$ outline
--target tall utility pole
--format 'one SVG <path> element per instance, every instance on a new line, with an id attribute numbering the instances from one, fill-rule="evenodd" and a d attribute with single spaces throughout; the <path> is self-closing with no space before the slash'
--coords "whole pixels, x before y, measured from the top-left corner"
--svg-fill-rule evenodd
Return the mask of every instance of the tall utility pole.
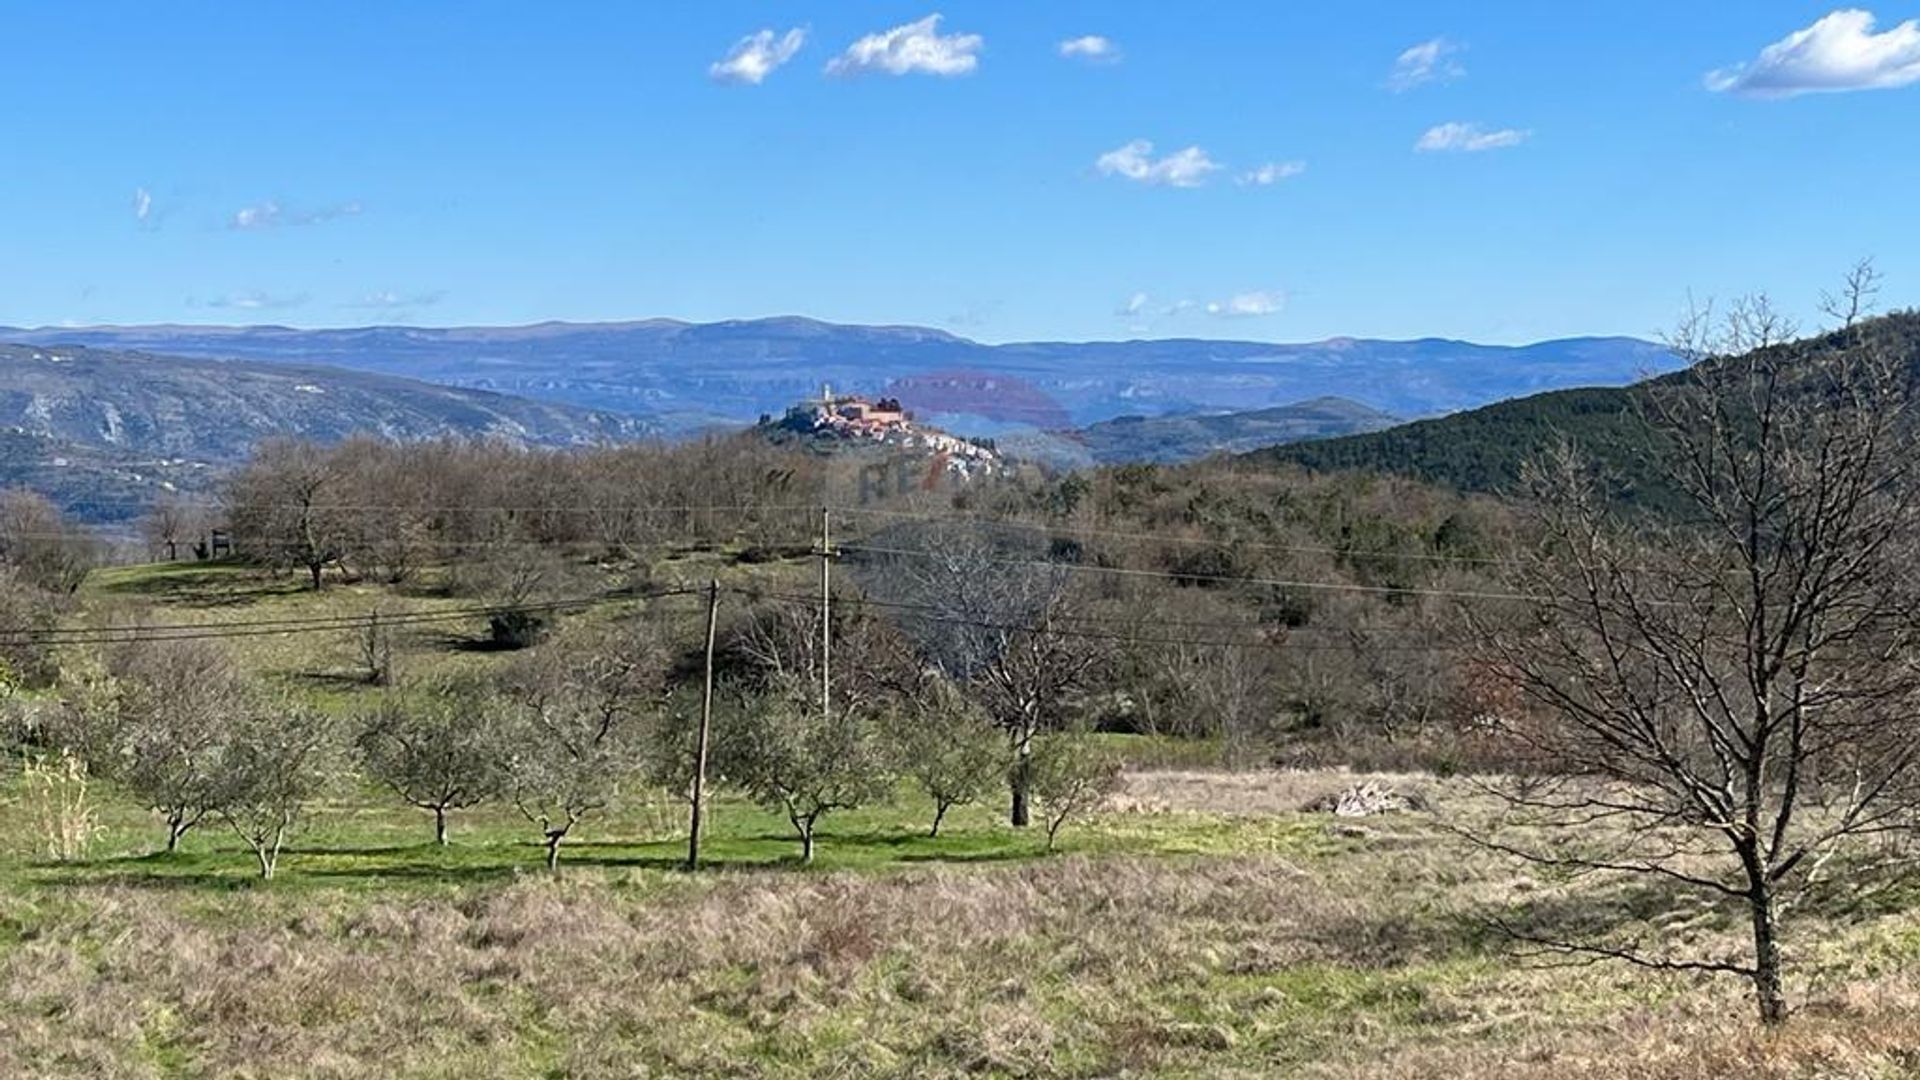
<path id="1" fill-rule="evenodd" d="M 830 719 L 830 662 L 831 640 L 830 603 L 830 566 L 832 554 L 830 524 L 830 510 L 823 506 L 821 513 L 820 579 L 821 585 L 821 702 L 823 719 Z"/>
<path id="2" fill-rule="evenodd" d="M 712 714 L 713 680 L 719 586 L 717 579 L 711 579 L 708 588 L 703 692 L 697 738 L 695 766 L 692 784 L 687 870 L 698 869 L 705 780 L 708 760 Z"/>

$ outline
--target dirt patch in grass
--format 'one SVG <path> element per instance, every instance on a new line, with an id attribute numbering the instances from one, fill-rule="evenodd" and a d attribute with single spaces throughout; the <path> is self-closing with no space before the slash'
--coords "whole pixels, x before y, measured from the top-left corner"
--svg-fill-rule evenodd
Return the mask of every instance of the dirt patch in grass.
<path id="1" fill-rule="evenodd" d="M 1420 797 L 1430 805 L 1451 801 L 1457 804 L 1475 798 L 1471 790 L 1459 782 L 1440 780 L 1429 774 L 1351 772 L 1343 770 L 1245 770 L 1163 769 L 1126 772 L 1112 802 L 1114 809 L 1131 812 L 1184 812 L 1266 816 L 1297 813 L 1312 802 L 1367 782 Z"/>

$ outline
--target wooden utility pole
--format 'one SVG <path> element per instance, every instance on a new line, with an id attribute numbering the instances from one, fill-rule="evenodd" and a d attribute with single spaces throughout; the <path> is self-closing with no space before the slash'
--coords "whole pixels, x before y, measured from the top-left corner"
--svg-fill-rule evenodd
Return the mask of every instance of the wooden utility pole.
<path id="1" fill-rule="evenodd" d="M 695 767 L 692 784 L 687 870 L 698 869 L 705 781 L 709 751 L 712 712 L 713 680 L 719 586 L 717 579 L 711 579 L 708 588 L 703 691 L 697 737 Z"/>
<path id="2" fill-rule="evenodd" d="M 830 697 L 830 663 L 831 641 L 830 602 L 830 567 L 832 554 L 830 526 L 830 510 L 823 506 L 821 514 L 821 542 L 820 565 L 821 599 L 821 702 L 823 719 L 831 718 Z"/>

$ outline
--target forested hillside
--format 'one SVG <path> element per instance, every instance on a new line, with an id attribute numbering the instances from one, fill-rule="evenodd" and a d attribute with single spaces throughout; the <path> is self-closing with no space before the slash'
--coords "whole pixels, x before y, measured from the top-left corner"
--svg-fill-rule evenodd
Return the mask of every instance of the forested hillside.
<path id="1" fill-rule="evenodd" d="M 1578 448 L 1604 470 L 1619 497 L 1657 507 L 1671 503 L 1672 494 L 1661 490 L 1650 455 L 1659 453 L 1660 444 L 1641 411 L 1651 388 L 1672 384 L 1680 376 L 1670 375 L 1626 388 L 1592 388 L 1548 392 L 1376 432 L 1268 448 L 1245 456 L 1249 463 L 1298 465 L 1317 470 L 1368 470 L 1408 476 L 1464 491 L 1494 493 L 1513 491 L 1523 465 L 1564 441 Z M 1860 327 L 1882 347 L 1904 357 L 1920 373 L 1920 313 L 1903 312 L 1871 320 Z M 1790 357 L 1807 358 L 1832 352 L 1841 344 L 1842 336 L 1828 333 L 1777 347 Z"/>

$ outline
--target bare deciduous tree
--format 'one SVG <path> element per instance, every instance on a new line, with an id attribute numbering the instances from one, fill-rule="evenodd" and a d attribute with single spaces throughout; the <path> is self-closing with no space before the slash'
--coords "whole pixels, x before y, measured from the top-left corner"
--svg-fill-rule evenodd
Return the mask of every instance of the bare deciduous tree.
<path id="1" fill-rule="evenodd" d="M 356 530 L 356 509 L 350 505 L 342 473 L 331 451 L 314 443 L 280 438 L 261 443 L 250 462 L 231 479 L 227 492 L 228 512 L 240 552 L 280 568 L 298 567 L 308 572 L 314 590 L 322 588 L 324 571 L 348 555 Z"/>
<path id="2" fill-rule="evenodd" d="M 1798 344 L 1764 302 L 1743 304 L 1710 330 L 1704 317 L 1688 321 L 1674 342 L 1692 368 L 1655 386 L 1645 397 L 1652 467 L 1687 512 L 1671 525 L 1609 500 L 1572 450 L 1555 455 L 1530 473 L 1544 543 L 1519 572 L 1520 589 L 1539 598 L 1526 617 L 1479 615 L 1478 628 L 1492 660 L 1533 703 L 1532 716 L 1496 718 L 1550 778 L 1501 788 L 1522 823 L 1544 831 L 1499 832 L 1489 842 L 1543 864 L 1658 881 L 1736 908 L 1750 925 L 1750 946 L 1738 955 L 1683 955 L 1639 942 L 1516 931 L 1553 949 L 1664 968 L 1731 973 L 1751 980 L 1761 1021 L 1775 1024 L 1787 1016 L 1781 919 L 1823 881 L 1831 859 L 1864 838 L 1911 827 L 1920 739 L 1914 543 L 1920 523 L 1910 356 L 1881 337 L 1885 325 L 1857 321 L 1874 279 L 1864 269 L 1851 280 L 1839 332 Z"/>
<path id="3" fill-rule="evenodd" d="M 1030 533 L 1003 534 L 982 526 L 930 526 L 895 530 L 873 546 L 861 565 L 868 590 L 895 606 L 896 619 L 927 660 L 950 679 L 973 690 L 994 720 L 1006 731 L 1013 760 L 1009 774 L 1011 824 L 1030 824 L 1031 759 L 1037 737 L 1064 722 L 1100 656 L 1073 618 L 1074 600 L 1067 566 L 1049 563 Z"/>
<path id="4" fill-rule="evenodd" d="M 193 542 L 201 533 L 204 515 L 195 504 L 172 492 L 165 492 L 157 496 L 140 522 L 141 533 L 155 554 L 163 555 L 167 561 L 177 561 L 181 544 Z"/>
<path id="5" fill-rule="evenodd" d="M 52 502 L 37 492 L 16 488 L 0 491 L 0 564 L 10 567 L 23 580 L 50 593 L 62 595 L 74 593 L 97 560 L 96 542 L 83 530 L 69 522 Z"/>

